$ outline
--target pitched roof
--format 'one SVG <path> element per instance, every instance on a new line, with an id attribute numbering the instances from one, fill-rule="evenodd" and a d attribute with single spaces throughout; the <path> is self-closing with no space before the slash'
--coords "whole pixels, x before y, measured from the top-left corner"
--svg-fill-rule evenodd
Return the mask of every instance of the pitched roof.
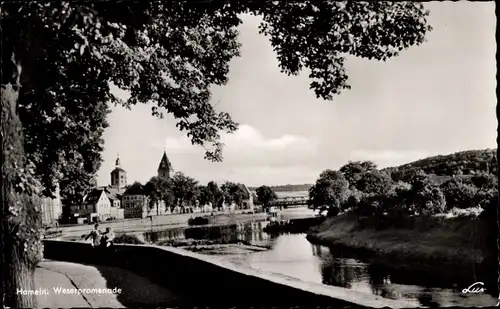
<path id="1" fill-rule="evenodd" d="M 96 204 L 99 199 L 101 195 L 104 190 L 101 188 L 95 188 L 89 193 L 88 193 L 85 199 L 85 204 Z"/>
<path id="2" fill-rule="evenodd" d="M 158 168 L 158 170 L 165 169 L 172 169 L 171 163 L 170 162 L 167 156 L 166 151 L 165 151 L 162 158 Z"/>
<path id="3" fill-rule="evenodd" d="M 245 184 L 241 184 L 241 183 L 237 185 L 248 195 L 248 197 L 252 196 L 252 192 L 249 190 Z"/>
<path id="4" fill-rule="evenodd" d="M 106 187 L 105 190 L 105 192 L 107 196 L 110 200 L 120 200 L 121 196 L 118 189 L 110 187 Z"/>
<path id="5" fill-rule="evenodd" d="M 111 173 L 121 172 L 125 173 L 127 172 L 123 169 L 119 167 L 116 167 Z"/>

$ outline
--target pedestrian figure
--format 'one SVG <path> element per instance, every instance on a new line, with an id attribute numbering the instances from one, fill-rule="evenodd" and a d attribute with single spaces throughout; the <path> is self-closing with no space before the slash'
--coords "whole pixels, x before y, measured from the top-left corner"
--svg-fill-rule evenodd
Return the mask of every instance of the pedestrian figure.
<path id="1" fill-rule="evenodd" d="M 110 227 L 106 227 L 106 231 L 102 234 L 101 243 L 102 246 L 105 247 L 109 247 L 114 244 L 113 243 L 115 236 L 114 232 L 112 231 Z"/>
<path id="2" fill-rule="evenodd" d="M 92 247 L 97 247 L 100 245 L 101 239 L 101 231 L 97 228 L 99 228 L 99 224 L 95 224 L 94 226 L 94 230 L 91 231 L 85 238 L 85 240 L 92 238 Z"/>

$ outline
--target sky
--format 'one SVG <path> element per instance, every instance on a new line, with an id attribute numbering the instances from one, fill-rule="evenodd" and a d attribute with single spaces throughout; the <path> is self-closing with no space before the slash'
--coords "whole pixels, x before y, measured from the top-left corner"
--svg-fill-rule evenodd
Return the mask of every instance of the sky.
<path id="1" fill-rule="evenodd" d="M 151 116 L 151 106 L 139 105 L 127 110 L 121 107 L 113 107 L 104 139 L 103 163 L 98 174 L 98 185 L 107 185 L 118 153 L 122 168 L 127 171 L 128 182 L 139 181 L 143 183 L 156 174 L 159 163 L 165 149 L 175 172 L 181 172 L 196 179 L 203 185 L 212 180 L 219 182 L 230 181 L 244 183 L 249 186 L 314 183 L 320 172 L 326 169 L 338 169 L 349 161 L 372 160 L 380 167 L 395 166 L 429 156 L 473 149 L 496 148 L 496 47 L 495 36 L 496 22 L 493 2 L 432 2 L 424 4 L 430 11 L 429 22 L 434 30 L 427 35 L 427 42 L 404 51 L 400 55 L 385 62 L 352 58 L 345 61 L 351 89 L 343 92 L 332 101 L 318 100 L 310 89 L 307 73 L 290 77 L 280 72 L 277 59 L 268 39 L 258 33 L 259 17 L 244 16 L 240 30 L 241 56 L 231 61 L 228 85 L 213 90 L 213 101 L 218 111 L 227 111 L 240 126 L 238 131 L 222 138 L 225 145 L 223 162 L 216 163 L 204 160 L 204 148 L 192 146 L 183 132 L 179 132 L 172 117 L 161 119 Z M 126 93 L 116 89 L 118 94 L 126 97 Z"/>

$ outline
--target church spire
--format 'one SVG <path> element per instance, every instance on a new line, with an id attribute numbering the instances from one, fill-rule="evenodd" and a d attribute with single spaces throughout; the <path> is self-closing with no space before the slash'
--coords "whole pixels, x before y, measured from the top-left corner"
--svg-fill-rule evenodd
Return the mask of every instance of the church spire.
<path id="1" fill-rule="evenodd" d="M 168 158 L 166 153 L 166 149 L 165 149 L 161 160 L 158 169 L 158 177 L 165 178 L 170 178 L 170 174 L 172 171 L 172 167 L 170 162 Z"/>

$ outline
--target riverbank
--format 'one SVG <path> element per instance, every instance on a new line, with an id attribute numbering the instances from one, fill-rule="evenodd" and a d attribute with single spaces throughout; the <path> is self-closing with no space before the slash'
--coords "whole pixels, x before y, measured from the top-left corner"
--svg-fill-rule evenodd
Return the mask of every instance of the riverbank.
<path id="1" fill-rule="evenodd" d="M 152 222 L 150 218 L 142 219 L 128 219 L 121 221 L 108 221 L 100 223 L 100 228 L 103 229 L 110 226 L 117 234 L 156 231 L 163 231 L 171 229 L 201 227 L 199 226 L 188 226 L 188 220 L 192 217 L 200 216 L 209 218 L 209 225 L 201 225 L 202 227 L 219 226 L 256 221 L 261 221 L 266 220 L 268 213 L 242 213 L 242 211 L 236 211 L 233 213 L 214 213 L 214 215 L 207 213 L 169 215 L 153 217 Z M 62 235 L 58 237 L 63 240 L 70 240 L 79 239 L 82 235 L 87 234 L 94 228 L 93 225 L 79 225 L 75 226 L 69 226 L 56 229 L 48 229 L 52 232 L 53 230 L 62 231 Z M 282 214 L 282 219 L 285 220 L 314 217 L 314 211 L 304 207 L 299 208 L 283 209 Z"/>
<path id="2" fill-rule="evenodd" d="M 367 257 L 372 262 L 387 265 L 394 268 L 405 270 L 438 271 L 452 269 L 456 272 L 464 271 L 469 272 L 473 268 L 479 275 L 481 271 L 481 265 L 485 259 L 485 238 L 482 219 L 461 217 L 455 218 L 408 218 L 403 227 L 395 228 L 378 228 L 368 222 L 360 223 L 356 215 L 349 213 L 330 219 L 316 227 L 314 232 L 308 232 L 307 239 L 312 243 L 355 252 Z"/>

